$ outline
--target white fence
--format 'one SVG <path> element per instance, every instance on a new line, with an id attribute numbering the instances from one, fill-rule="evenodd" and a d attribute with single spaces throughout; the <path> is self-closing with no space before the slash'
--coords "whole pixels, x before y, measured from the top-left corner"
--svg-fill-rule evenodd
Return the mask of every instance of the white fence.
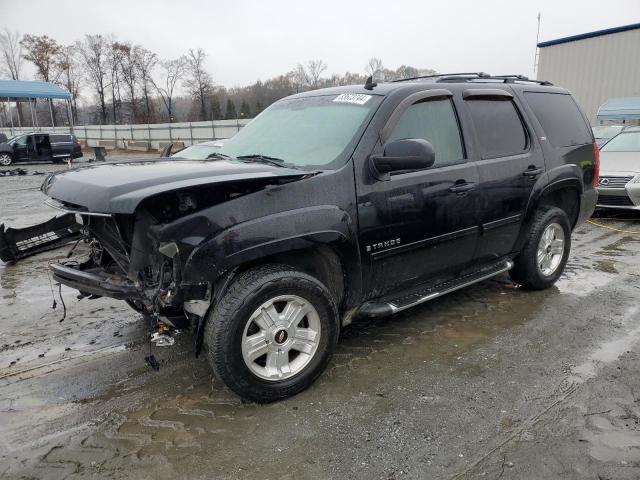
<path id="1" fill-rule="evenodd" d="M 138 150 L 147 148 L 156 150 L 161 148 L 169 142 L 184 142 L 185 146 L 209 140 L 230 138 L 249 122 L 249 118 L 237 120 L 230 120 L 153 124 L 119 125 L 94 125 L 67 127 L 45 127 L 1 128 L 0 132 L 10 136 L 20 133 L 38 131 L 57 133 L 74 133 L 78 139 L 90 147 L 103 146 L 110 148 L 116 147 L 123 149 L 129 148 Z"/>

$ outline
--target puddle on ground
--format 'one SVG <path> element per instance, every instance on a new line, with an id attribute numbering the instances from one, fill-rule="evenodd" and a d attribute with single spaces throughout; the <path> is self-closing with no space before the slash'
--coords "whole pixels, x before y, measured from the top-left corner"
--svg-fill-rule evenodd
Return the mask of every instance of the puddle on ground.
<path id="1" fill-rule="evenodd" d="M 572 374 L 569 380 L 578 383 L 582 383 L 591 378 L 595 377 L 600 364 L 604 364 L 611 363 L 617 360 L 625 353 L 631 349 L 636 343 L 640 342 L 640 325 L 633 329 L 622 336 L 602 343 L 596 350 L 591 353 L 586 361 L 572 369 Z M 637 315 L 640 310 L 639 306 L 631 306 L 623 316 L 623 320 L 624 324 L 637 323 Z"/>
<path id="2" fill-rule="evenodd" d="M 601 289 L 616 279 L 616 275 L 611 272 L 606 272 L 598 269 L 594 270 L 582 269 L 575 269 L 571 272 L 567 271 L 557 282 L 555 286 L 561 293 L 569 293 L 581 297 L 585 297 L 596 291 Z"/>
<path id="3" fill-rule="evenodd" d="M 614 274 L 618 273 L 618 272 L 615 266 L 616 262 L 609 259 L 599 260 L 595 263 L 594 268 L 599 271 L 606 273 Z"/>

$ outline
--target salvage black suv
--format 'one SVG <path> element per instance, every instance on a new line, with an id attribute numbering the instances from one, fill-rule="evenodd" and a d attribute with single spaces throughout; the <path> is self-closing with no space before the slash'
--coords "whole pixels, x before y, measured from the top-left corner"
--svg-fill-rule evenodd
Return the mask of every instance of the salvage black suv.
<path id="1" fill-rule="evenodd" d="M 216 375 L 241 396 L 260 402 L 277 400 L 304 390 L 323 372 L 335 348 L 341 328 L 358 315 L 387 316 L 506 271 L 514 281 L 530 289 L 550 288 L 562 273 L 569 254 L 572 229 L 592 213 L 597 199 L 598 151 L 586 119 L 567 90 L 521 77 L 456 74 L 381 84 L 331 88 L 298 94 L 276 102 L 222 146 L 214 158 L 200 161 L 178 159 L 104 164 L 49 175 L 42 186 L 52 205 L 80 215 L 91 253 L 85 262 L 51 264 L 54 279 L 87 295 L 120 298 L 158 325 L 169 329 L 185 319 L 193 326 L 196 354 L 205 343 L 208 360 Z"/>

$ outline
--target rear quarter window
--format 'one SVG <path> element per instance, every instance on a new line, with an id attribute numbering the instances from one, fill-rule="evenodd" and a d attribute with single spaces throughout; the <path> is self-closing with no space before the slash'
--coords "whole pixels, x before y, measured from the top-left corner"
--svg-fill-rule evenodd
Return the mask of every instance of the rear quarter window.
<path id="1" fill-rule="evenodd" d="M 50 142 L 53 143 L 67 142 L 71 142 L 71 135 L 57 134 L 55 135 L 50 135 Z"/>
<path id="2" fill-rule="evenodd" d="M 491 100 L 473 99 L 466 102 L 468 106 L 476 132 L 482 159 L 515 155 L 525 152 L 528 147 L 528 138 L 518 112 L 512 100 Z"/>
<path id="3" fill-rule="evenodd" d="M 549 142 L 555 147 L 573 146 L 593 143 L 591 131 L 573 98 L 569 94 L 533 92 L 525 92 L 524 97 L 540 123 Z"/>

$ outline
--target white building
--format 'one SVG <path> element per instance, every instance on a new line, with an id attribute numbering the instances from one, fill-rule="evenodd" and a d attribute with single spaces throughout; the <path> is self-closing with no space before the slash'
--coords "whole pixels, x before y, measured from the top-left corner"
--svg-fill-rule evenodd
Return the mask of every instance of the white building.
<path id="1" fill-rule="evenodd" d="M 640 96 L 640 23 L 628 25 L 538 43 L 539 51 L 537 79 L 546 80 L 571 91 L 593 125 L 597 124 L 596 115 L 599 106 L 610 98 Z"/>

